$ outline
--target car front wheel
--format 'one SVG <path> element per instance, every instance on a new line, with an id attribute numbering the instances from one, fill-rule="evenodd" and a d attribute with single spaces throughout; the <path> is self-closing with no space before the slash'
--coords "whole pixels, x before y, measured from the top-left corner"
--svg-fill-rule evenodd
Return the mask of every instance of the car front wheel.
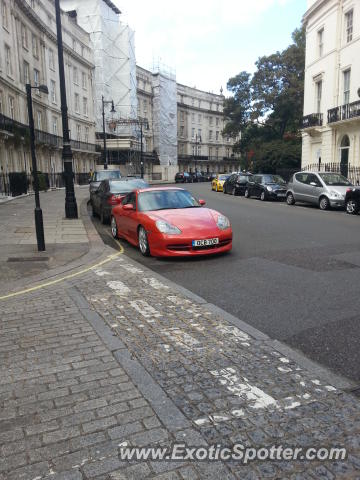
<path id="1" fill-rule="evenodd" d="M 138 233 L 139 247 L 140 251 L 143 256 L 149 256 L 150 254 L 150 249 L 146 229 L 142 226 L 140 226 L 139 229 Z"/>
<path id="2" fill-rule="evenodd" d="M 244 193 L 245 198 L 250 198 L 249 190 L 247 188 Z"/>
<path id="3" fill-rule="evenodd" d="M 294 205 L 295 203 L 295 199 L 292 193 L 290 191 L 287 195 L 286 200 L 288 205 Z"/>
<path id="4" fill-rule="evenodd" d="M 352 199 L 351 199 L 346 202 L 346 211 L 348 214 L 352 214 L 355 215 L 359 213 L 360 209 L 360 201 Z"/>
<path id="5" fill-rule="evenodd" d="M 330 206 L 330 203 L 327 197 L 324 196 L 320 198 L 319 204 L 319 208 L 322 210 L 328 210 Z"/>
<path id="6" fill-rule="evenodd" d="M 260 196 L 260 200 L 263 201 L 267 200 L 266 199 L 266 195 L 264 191 L 262 191 Z"/>

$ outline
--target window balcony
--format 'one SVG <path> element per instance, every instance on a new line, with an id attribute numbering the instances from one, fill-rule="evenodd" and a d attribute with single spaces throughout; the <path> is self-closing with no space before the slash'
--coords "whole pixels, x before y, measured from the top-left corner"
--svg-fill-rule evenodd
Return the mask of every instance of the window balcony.
<path id="1" fill-rule="evenodd" d="M 302 122 L 302 127 L 303 129 L 308 128 L 320 126 L 324 125 L 323 124 L 323 114 L 321 113 L 314 113 L 303 117 Z"/>
<path id="2" fill-rule="evenodd" d="M 354 102 L 337 107 L 328 110 L 328 124 L 346 120 L 349 120 L 360 117 L 360 101 Z"/>

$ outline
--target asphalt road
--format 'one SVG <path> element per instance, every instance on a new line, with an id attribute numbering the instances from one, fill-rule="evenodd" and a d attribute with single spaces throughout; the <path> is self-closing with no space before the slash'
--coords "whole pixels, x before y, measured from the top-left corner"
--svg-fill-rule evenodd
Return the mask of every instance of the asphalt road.
<path id="1" fill-rule="evenodd" d="M 185 185 L 196 197 L 206 199 L 207 207 L 219 210 L 230 218 L 235 233 L 232 253 L 220 256 L 192 259 L 158 259 L 142 257 L 139 251 L 123 241 L 126 254 L 175 282 L 187 288 L 267 334 L 303 352 L 307 356 L 341 374 L 360 382 L 360 216 L 351 216 L 341 211 L 323 211 L 307 206 L 288 206 L 284 203 L 266 202 L 212 192 L 209 183 Z M 108 226 L 104 227 L 95 219 L 96 225 L 106 242 L 111 245 Z"/>

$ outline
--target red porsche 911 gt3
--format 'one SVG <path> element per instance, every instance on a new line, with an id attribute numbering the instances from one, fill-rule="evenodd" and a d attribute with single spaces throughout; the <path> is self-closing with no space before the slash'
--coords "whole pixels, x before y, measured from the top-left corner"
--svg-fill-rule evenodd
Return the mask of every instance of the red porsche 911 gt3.
<path id="1" fill-rule="evenodd" d="M 128 194 L 121 203 L 112 209 L 111 220 L 111 231 L 114 238 L 124 238 L 130 243 L 140 248 L 141 253 L 145 256 L 182 256 L 207 255 L 230 251 L 232 247 L 232 229 L 228 218 L 214 210 L 201 207 L 205 204 L 204 200 L 196 200 L 187 190 L 171 187 L 152 187 L 154 188 L 138 189 Z"/>

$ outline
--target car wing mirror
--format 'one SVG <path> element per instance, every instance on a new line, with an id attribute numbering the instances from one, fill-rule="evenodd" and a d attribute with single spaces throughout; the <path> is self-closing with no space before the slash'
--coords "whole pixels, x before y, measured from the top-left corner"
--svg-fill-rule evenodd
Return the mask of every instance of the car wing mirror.
<path id="1" fill-rule="evenodd" d="M 204 206 L 206 203 L 206 201 L 202 199 L 199 199 L 198 201 L 201 206 Z"/>
<path id="2" fill-rule="evenodd" d="M 315 182 L 310 182 L 310 185 L 313 186 L 318 187 L 319 185 Z"/>
<path id="3" fill-rule="evenodd" d="M 133 210 L 135 209 L 133 205 L 131 204 L 125 204 L 123 207 L 124 210 L 129 210 L 127 211 L 132 210 Z"/>

